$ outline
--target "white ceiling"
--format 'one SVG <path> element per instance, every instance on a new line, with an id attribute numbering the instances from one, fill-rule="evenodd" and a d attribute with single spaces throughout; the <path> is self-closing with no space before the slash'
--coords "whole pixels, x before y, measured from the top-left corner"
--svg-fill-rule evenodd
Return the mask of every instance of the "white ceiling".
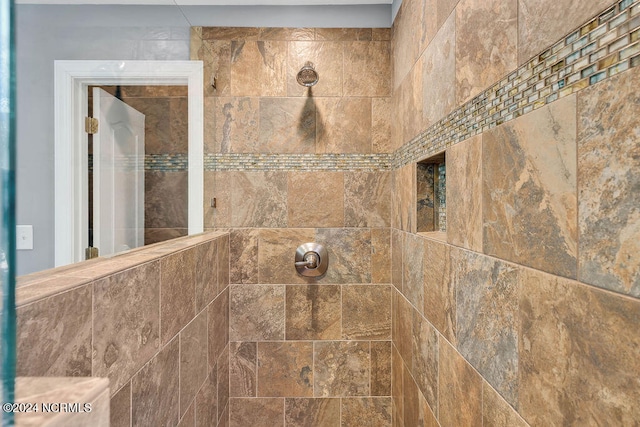
<path id="1" fill-rule="evenodd" d="M 136 5 L 172 5 L 176 4 L 185 6 L 190 5 L 240 6 L 298 6 L 321 5 L 353 5 L 376 4 L 392 4 L 394 0 L 17 0 L 16 3 L 42 4 L 92 4 L 96 5 L 105 4 Z"/>

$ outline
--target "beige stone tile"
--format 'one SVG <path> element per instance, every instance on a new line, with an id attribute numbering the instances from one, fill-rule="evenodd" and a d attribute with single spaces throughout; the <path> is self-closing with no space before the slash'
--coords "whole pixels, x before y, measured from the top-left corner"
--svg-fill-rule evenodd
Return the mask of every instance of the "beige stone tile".
<path id="1" fill-rule="evenodd" d="M 456 106 L 456 52 L 455 48 L 456 42 L 456 19 L 454 13 L 446 21 L 424 52 L 423 57 L 423 83 L 422 88 L 423 92 L 422 101 L 423 124 L 425 128 L 431 126 L 451 112 Z"/>
<path id="2" fill-rule="evenodd" d="M 371 269 L 372 283 L 392 283 L 392 275 L 391 268 L 392 264 L 391 247 L 391 228 L 383 228 L 379 229 L 375 228 L 371 230 L 371 243 L 372 247 L 371 254 Z"/>
<path id="3" fill-rule="evenodd" d="M 423 99 L 424 95 L 423 84 L 424 75 L 423 70 L 425 56 L 420 56 L 397 90 L 399 93 L 399 110 L 398 114 L 399 126 L 400 145 L 406 144 L 421 133 L 425 129 L 423 109 L 425 103 Z"/>
<path id="4" fill-rule="evenodd" d="M 516 410 L 512 407 L 485 381 L 483 381 L 483 425 L 487 425 L 499 427 L 527 427 L 528 425 L 520 416 Z"/>
<path id="5" fill-rule="evenodd" d="M 360 40 L 365 41 L 372 39 L 372 28 L 316 28 L 316 40 L 350 41 Z"/>
<path id="6" fill-rule="evenodd" d="M 372 125 L 371 134 L 372 144 L 371 153 L 389 153 L 393 152 L 392 139 L 392 127 L 391 123 L 392 101 L 392 97 L 382 97 L 378 98 L 372 98 Z"/>
<path id="7" fill-rule="evenodd" d="M 230 380 L 229 384 L 230 388 L 229 392 L 231 397 L 257 397 L 257 343 L 253 342 L 230 342 L 229 369 Z"/>
<path id="8" fill-rule="evenodd" d="M 254 97 L 217 97 L 212 111 L 207 113 L 205 124 L 211 119 L 215 124 L 214 141 L 213 150 L 208 152 L 225 153 L 251 153 L 260 152 L 259 138 L 260 126 L 260 98 Z"/>
<path id="9" fill-rule="evenodd" d="M 316 153 L 322 154 L 329 153 L 352 153 L 367 154 L 371 152 L 371 137 L 372 117 L 371 98 L 341 97 L 343 98 L 318 98 L 315 102 L 317 108 L 316 113 L 317 132 L 316 137 Z"/>
<path id="10" fill-rule="evenodd" d="M 289 172 L 287 189 L 288 227 L 341 227 L 345 225 L 345 181 L 343 172 L 332 172 L 317 171 L 313 172 Z"/>
<path id="11" fill-rule="evenodd" d="M 341 403 L 342 425 L 347 426 L 387 426 L 391 427 L 392 423 L 392 402 L 390 397 L 371 397 L 355 398 L 345 398 L 341 399 Z"/>
<path id="12" fill-rule="evenodd" d="M 217 391 L 218 385 L 217 368 L 217 364 L 214 362 L 214 368 L 209 370 L 209 374 L 205 382 L 196 396 L 195 406 L 196 418 L 196 427 L 202 427 L 207 426 L 215 423 L 218 419 L 218 395 Z"/>
<path id="13" fill-rule="evenodd" d="M 285 319 L 285 286 L 275 285 L 231 285 L 229 299 L 229 335 L 231 341 L 247 341 L 280 340 L 284 339 Z"/>
<path id="14" fill-rule="evenodd" d="M 404 233 L 392 227 L 391 234 L 391 273 L 391 282 L 396 289 L 401 292 L 403 291 L 403 237 Z"/>
<path id="15" fill-rule="evenodd" d="M 206 380 L 209 369 L 208 364 L 207 312 L 203 311 L 190 322 L 180 333 L 180 416 L 185 416 L 185 411 L 195 398 L 198 391 Z"/>
<path id="16" fill-rule="evenodd" d="M 182 97 L 173 97 L 169 98 L 170 118 L 170 139 L 172 143 L 170 146 L 172 151 L 163 151 L 166 152 L 173 152 L 188 153 L 188 98 L 184 96 Z M 147 151 L 145 142 L 145 152 Z"/>
<path id="17" fill-rule="evenodd" d="M 389 28 L 372 28 L 372 40 L 377 41 L 390 41 L 391 39 L 391 29 Z"/>
<path id="18" fill-rule="evenodd" d="M 519 64 L 522 64 L 568 34 L 572 30 L 583 24 L 590 18 L 603 10 L 613 2 L 609 0 L 596 0 L 585 2 L 578 0 L 562 0 L 558 1 L 546 0 L 518 0 L 518 56 Z"/>
<path id="19" fill-rule="evenodd" d="M 457 81 L 456 94 L 458 105 L 466 102 L 516 68 L 517 64 L 517 30 L 518 7 L 517 0 L 460 0 L 456 8 L 456 75 Z"/>
<path id="20" fill-rule="evenodd" d="M 344 172 L 344 205 L 345 227 L 389 227 L 391 210 L 390 201 L 391 182 L 392 172 Z"/>
<path id="21" fill-rule="evenodd" d="M 369 396 L 370 392 L 370 347 L 369 342 L 347 341 L 315 341 L 314 346 L 314 397 Z"/>
<path id="22" fill-rule="evenodd" d="M 261 28 L 249 27 L 202 27 L 202 36 L 203 40 L 256 40 L 260 37 Z"/>
<path id="23" fill-rule="evenodd" d="M 404 255 L 403 266 L 403 293 L 410 303 L 422 314 L 424 307 L 424 268 L 427 266 L 423 263 L 425 258 L 425 239 L 417 235 L 408 233 L 404 235 L 404 247 L 403 251 Z"/>
<path id="24" fill-rule="evenodd" d="M 576 97 L 567 97 L 483 134 L 482 174 L 483 178 L 483 250 L 487 254 L 566 277 L 575 277 L 577 268 L 577 219 L 576 156 Z"/>
<path id="25" fill-rule="evenodd" d="M 432 409 L 427 402 L 424 396 L 419 392 L 419 412 L 418 425 L 425 427 L 440 427 L 436 416 L 434 412 L 437 408 Z"/>
<path id="26" fill-rule="evenodd" d="M 161 272 L 160 276 L 161 288 L 160 292 L 161 336 L 162 342 L 167 344 L 195 315 L 195 249 L 188 249 L 162 258 L 160 262 Z"/>
<path id="27" fill-rule="evenodd" d="M 303 98 L 270 98 L 262 97 L 260 103 L 258 145 L 254 151 L 262 153 L 272 153 L 307 154 L 316 152 L 317 128 L 318 117 L 317 112 L 319 99 L 309 97 Z"/>
<path id="28" fill-rule="evenodd" d="M 18 308 L 16 314 L 16 376 L 34 377 L 45 376 L 91 376 L 92 369 L 92 285 L 86 285 L 81 287 L 46 298 Z M 127 336 L 135 332 L 125 329 L 123 332 L 124 344 Z M 153 323 L 153 315 L 148 322 Z M 158 346 L 156 342 L 151 345 Z M 157 309 L 155 313 L 157 321 Z"/>
<path id="29" fill-rule="evenodd" d="M 233 284 L 254 284 L 258 283 L 258 240 L 260 231 L 257 229 L 232 229 L 230 235 L 230 257 L 231 261 L 230 272 L 230 282 Z"/>
<path id="30" fill-rule="evenodd" d="M 412 376 L 408 367 L 404 364 L 403 369 L 403 405 L 404 409 L 403 414 L 404 425 L 418 426 L 420 414 L 420 391 Z"/>
<path id="31" fill-rule="evenodd" d="M 392 345 L 392 355 L 391 353 L 392 361 L 391 390 L 394 413 L 394 426 L 397 425 L 396 418 L 403 420 L 404 410 L 403 376 L 404 366 L 402 359 L 395 346 L 396 345 Z M 403 422 L 398 425 L 404 425 Z"/>
<path id="32" fill-rule="evenodd" d="M 112 396 L 110 402 L 110 421 L 109 425 L 112 427 L 131 427 L 131 383 L 129 382 Z"/>
<path id="33" fill-rule="evenodd" d="M 439 29 L 452 14 L 455 15 L 455 8 L 457 4 L 458 4 L 460 0 L 436 0 L 437 18 L 437 28 Z"/>
<path id="34" fill-rule="evenodd" d="M 450 247 L 444 243 L 429 239 L 425 239 L 424 278 L 424 314 L 427 320 L 451 343 L 455 343 L 456 319 L 456 301 L 455 282 L 450 279 Z"/>
<path id="35" fill-rule="evenodd" d="M 391 339 L 391 285 L 343 285 L 342 300 L 342 338 L 346 340 L 386 340 Z"/>
<path id="36" fill-rule="evenodd" d="M 218 287 L 217 292 L 218 294 L 228 287 L 230 283 L 230 234 L 226 234 L 216 239 L 217 253 L 217 277 Z"/>
<path id="37" fill-rule="evenodd" d="M 394 175 L 392 183 L 392 211 L 391 223 L 393 228 L 397 228 L 403 231 L 411 232 L 415 232 L 416 222 L 416 187 L 415 180 L 416 170 L 415 164 L 409 164 L 393 172 Z"/>
<path id="38" fill-rule="evenodd" d="M 206 242 L 195 247 L 195 267 L 194 272 L 196 304 L 196 312 L 202 311 L 205 307 L 211 303 L 218 293 L 218 273 L 220 268 L 218 264 L 218 248 L 219 244 L 217 240 Z"/>
<path id="39" fill-rule="evenodd" d="M 219 419 L 224 416 L 224 412 L 229 401 L 229 391 L 230 385 L 229 381 L 230 377 L 229 368 L 229 346 L 226 347 L 218 359 L 217 364 L 217 394 L 218 402 L 217 400 L 218 415 Z"/>
<path id="40" fill-rule="evenodd" d="M 218 172 L 208 171 L 204 171 L 203 211 L 203 220 L 205 229 L 214 227 L 221 228 L 226 228 L 231 227 L 231 212 L 232 204 L 231 200 L 232 194 L 231 182 L 234 172 L 222 171 Z M 211 207 L 211 198 L 216 198 L 216 208 Z"/>
<path id="41" fill-rule="evenodd" d="M 473 426 L 482 426 L 482 378 L 446 340 L 439 338 L 439 384 L 438 388 L 439 414 L 439 421 L 442 427 Z"/>
<path id="42" fill-rule="evenodd" d="M 411 0 L 405 0 L 402 3 L 393 25 L 392 52 L 394 75 L 394 88 L 397 88 L 410 71 L 428 43 L 430 34 L 435 34 L 435 19 L 437 15 L 433 10 L 433 1 Z M 432 26 L 434 29 L 427 29 Z"/>
<path id="43" fill-rule="evenodd" d="M 284 427 L 284 398 L 231 398 L 229 404 L 229 427 L 245 427 L 249 426 L 258 427 Z"/>
<path id="44" fill-rule="evenodd" d="M 604 291 L 561 278 L 532 270 L 524 270 L 520 303 L 520 376 L 518 408 L 524 419 L 532 425 L 633 425 L 640 417 L 640 409 L 636 403 L 640 400 L 640 392 L 637 383 L 640 373 L 640 339 L 637 332 L 640 325 L 640 301 Z"/>
<path id="45" fill-rule="evenodd" d="M 232 96 L 231 85 L 231 40 L 204 40 L 198 49 L 195 58 L 203 61 L 204 97 L 218 96 Z M 216 89 L 212 86 L 215 77 Z"/>
<path id="46" fill-rule="evenodd" d="M 392 362 L 391 349 L 392 345 L 391 341 L 371 341 L 371 396 L 391 396 L 391 388 Z"/>
<path id="47" fill-rule="evenodd" d="M 395 316 L 395 332 L 392 337 L 399 354 L 406 365 L 411 369 L 413 365 L 413 322 L 415 309 L 404 296 L 396 292 L 394 299 L 393 315 Z"/>
<path id="48" fill-rule="evenodd" d="M 372 97 L 391 96 L 391 71 L 390 54 L 391 52 L 390 43 L 385 41 L 356 41 L 344 43 L 344 96 L 367 96 Z"/>
<path id="49" fill-rule="evenodd" d="M 411 372 L 420 392 L 425 398 L 428 404 L 432 408 L 438 408 L 438 331 L 420 314 L 413 309 L 412 332 L 412 359 Z"/>
<path id="50" fill-rule="evenodd" d="M 229 290 L 225 289 L 209 306 L 207 315 L 208 317 L 208 330 L 209 368 L 213 368 L 229 342 Z"/>
<path id="51" fill-rule="evenodd" d="M 164 241 L 186 236 L 188 235 L 188 228 L 144 228 L 144 245 L 149 245 Z"/>
<path id="52" fill-rule="evenodd" d="M 288 28 L 270 27 L 268 28 L 260 28 L 259 37 L 260 40 L 284 40 L 288 41 L 299 40 L 314 40 L 316 31 L 315 28 Z"/>
<path id="53" fill-rule="evenodd" d="M 446 152 L 447 198 L 447 239 L 448 243 L 478 252 L 482 252 L 482 136 L 475 136 L 467 140 L 449 147 Z"/>
<path id="54" fill-rule="evenodd" d="M 341 325 L 342 321 L 341 310 L 342 293 L 340 285 L 291 285 L 286 287 L 286 340 L 336 340 L 341 338 Z"/>
<path id="55" fill-rule="evenodd" d="M 138 372 L 132 379 L 132 425 L 177 425 L 179 417 L 179 339 L 174 339 L 169 343 Z"/>
<path id="56" fill-rule="evenodd" d="M 637 107 L 640 102 L 638 83 L 640 76 L 638 69 L 633 69 L 580 92 L 578 96 L 578 159 L 579 265 L 578 278 L 583 282 L 640 298 L 640 229 L 638 220 L 640 216 L 640 179 L 637 172 L 640 168 L 640 147 L 637 136 L 638 130 Z"/>
<path id="57" fill-rule="evenodd" d="M 287 398 L 285 401 L 285 425 L 289 427 L 299 427 L 322 426 L 332 427 L 340 425 L 340 403 L 341 399 L 337 398 Z"/>
<path id="58" fill-rule="evenodd" d="M 204 153 L 222 153 L 222 145 L 218 136 L 219 130 L 222 126 L 222 123 L 219 127 L 217 116 L 220 115 L 217 97 L 205 97 L 203 103 L 204 112 L 203 133 L 203 145 Z M 228 125 L 227 127 L 228 131 L 235 130 L 234 126 Z M 230 144 L 227 140 L 227 152 L 228 152 Z M 236 111 L 232 109 L 229 113 L 229 116 Z M 226 120 L 227 116 L 223 115 Z"/>
<path id="59" fill-rule="evenodd" d="M 343 43 L 327 41 L 297 41 L 288 43 L 287 74 L 287 96 L 293 96 L 338 96 L 343 96 Z M 297 82 L 296 77 L 300 69 L 308 62 L 312 62 L 319 78 L 317 84 L 309 88 L 302 86 Z"/>
<path id="60" fill-rule="evenodd" d="M 231 172 L 229 177 L 231 188 L 231 226 L 236 227 L 287 227 L 286 193 L 287 181 L 286 172 L 257 171 L 255 172 Z M 246 203 L 250 199 L 253 203 Z"/>
<path id="61" fill-rule="evenodd" d="M 145 134 L 144 145 L 146 154 L 154 154 L 186 152 L 186 144 L 173 144 L 171 132 L 171 99 L 167 97 L 131 97 L 124 99 L 127 104 L 145 115 Z"/>
<path id="62" fill-rule="evenodd" d="M 145 184 L 145 197 L 144 206 L 146 214 L 145 217 L 145 227 L 150 228 L 188 228 L 188 205 L 187 192 L 188 184 L 188 171 L 151 171 L 145 171 L 144 186 Z"/>
<path id="63" fill-rule="evenodd" d="M 327 228 L 323 229 L 318 229 L 316 233 L 316 242 L 320 243 L 327 249 L 329 260 L 329 265 L 328 270 L 322 280 L 327 283 L 349 283 L 353 284 L 362 283 L 371 283 L 371 233 L 369 229 L 346 228 L 339 229 L 335 228 Z"/>
<path id="64" fill-rule="evenodd" d="M 110 387 L 115 390 L 127 382 L 160 348 L 160 262 L 154 262 L 96 281 L 94 285 L 93 364 L 92 375 L 110 378 Z"/>
<path id="65" fill-rule="evenodd" d="M 299 275 L 294 267 L 296 249 L 304 243 L 316 241 L 315 237 L 315 230 L 302 228 L 298 229 L 289 228 L 291 229 L 260 229 L 258 236 L 258 271 L 259 283 L 287 284 L 306 283 L 307 279 Z M 336 259 L 335 261 L 329 252 L 329 266 L 330 270 L 334 268 Z"/>
<path id="66" fill-rule="evenodd" d="M 230 69 L 231 83 L 231 96 L 286 96 L 286 75 L 287 41 L 252 41 L 243 39 L 231 41 L 231 65 Z"/>
<path id="67" fill-rule="evenodd" d="M 263 397 L 312 397 L 314 386 L 313 357 L 313 342 L 296 342 L 288 341 L 286 342 L 258 342 L 258 396 Z"/>
<path id="68" fill-rule="evenodd" d="M 183 415 L 178 424 L 178 427 L 191 427 L 195 426 L 195 408 L 194 404 L 191 404 L 186 410 L 185 414 Z"/>

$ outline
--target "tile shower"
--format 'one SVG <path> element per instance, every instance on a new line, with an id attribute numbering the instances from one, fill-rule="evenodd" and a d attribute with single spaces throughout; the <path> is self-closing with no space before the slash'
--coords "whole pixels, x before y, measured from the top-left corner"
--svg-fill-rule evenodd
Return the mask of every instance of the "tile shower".
<path id="1" fill-rule="evenodd" d="M 638 237 L 638 142 L 640 1 L 517 0 L 404 0 L 392 29 L 192 28 L 191 55 L 205 63 L 205 82 L 216 80 L 216 89 L 205 84 L 205 200 L 216 196 L 217 208 L 205 207 L 205 228 L 226 230 L 213 255 L 176 249 L 163 262 L 169 276 L 187 256 L 194 267 L 214 256 L 220 272 L 210 299 L 198 302 L 199 287 L 184 294 L 160 278 L 179 306 L 207 307 L 204 318 L 175 318 L 157 332 L 162 351 L 131 380 L 107 369 L 91 371 L 86 354 L 48 346 L 58 364 L 22 375 L 108 375 L 111 380 L 113 425 L 141 425 L 157 402 L 141 403 L 144 396 L 162 396 L 161 388 L 172 389 L 179 398 L 162 403 L 168 424 L 254 426 L 336 425 L 459 426 L 635 425 L 640 417 L 636 402 L 640 401 L 640 275 Z M 446 233 L 421 233 L 416 199 L 418 163 L 446 151 Z M 316 241 L 329 249 L 329 273 L 319 281 L 300 278 L 291 265 L 298 244 Z M 295 74 L 307 60 L 315 63 L 321 81 L 309 91 L 295 83 Z M 55 307 L 28 300 L 22 309 L 25 320 L 43 312 L 65 325 Z M 23 343 L 32 342 L 38 323 L 22 323 Z M 205 370 L 199 342 L 206 344 L 209 363 Z M 160 306 L 161 316 L 173 313 L 170 306 Z M 155 389 L 146 386 L 145 379 L 154 379 Z"/>

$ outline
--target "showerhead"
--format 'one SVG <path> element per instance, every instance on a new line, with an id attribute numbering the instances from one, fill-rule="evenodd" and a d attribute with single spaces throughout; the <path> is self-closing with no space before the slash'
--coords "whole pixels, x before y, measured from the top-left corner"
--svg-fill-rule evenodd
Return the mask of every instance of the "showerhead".
<path id="1" fill-rule="evenodd" d="M 318 74 L 315 70 L 313 63 L 307 61 L 304 66 L 299 71 L 296 78 L 298 83 L 303 86 L 308 87 L 314 86 L 318 82 L 319 78 Z"/>

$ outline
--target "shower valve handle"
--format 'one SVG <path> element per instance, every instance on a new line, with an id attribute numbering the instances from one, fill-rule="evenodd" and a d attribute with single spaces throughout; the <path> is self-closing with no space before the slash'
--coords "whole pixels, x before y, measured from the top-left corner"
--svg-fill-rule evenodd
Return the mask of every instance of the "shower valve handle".
<path id="1" fill-rule="evenodd" d="M 320 263 L 320 259 L 319 255 L 315 252 L 310 251 L 306 253 L 305 252 L 303 259 L 305 260 L 301 261 L 295 262 L 295 266 L 299 266 L 304 267 L 311 269 L 313 269 L 317 268 Z"/>

